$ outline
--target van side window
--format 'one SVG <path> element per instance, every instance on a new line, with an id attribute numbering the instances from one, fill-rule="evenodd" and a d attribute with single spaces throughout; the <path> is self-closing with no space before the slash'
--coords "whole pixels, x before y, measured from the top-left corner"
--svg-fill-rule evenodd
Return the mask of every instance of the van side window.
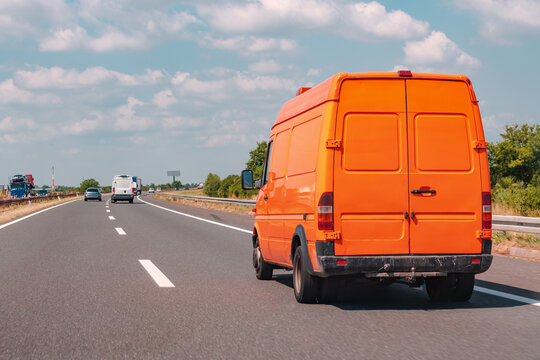
<path id="1" fill-rule="evenodd" d="M 273 143 L 273 141 L 271 141 L 268 145 L 265 162 L 264 164 L 263 175 L 263 183 L 260 185 L 265 185 L 268 181 L 269 167 L 271 159 Z"/>

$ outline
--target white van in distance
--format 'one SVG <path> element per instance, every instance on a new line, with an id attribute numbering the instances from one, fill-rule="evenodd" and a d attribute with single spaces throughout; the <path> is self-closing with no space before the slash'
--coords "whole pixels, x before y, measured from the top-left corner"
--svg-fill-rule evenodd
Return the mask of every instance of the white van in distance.
<path id="1" fill-rule="evenodd" d="M 132 204 L 135 194 L 135 189 L 133 186 L 132 175 L 115 175 L 113 179 L 112 186 L 112 195 L 111 202 L 114 203 L 119 200 L 124 200 L 128 201 Z"/>

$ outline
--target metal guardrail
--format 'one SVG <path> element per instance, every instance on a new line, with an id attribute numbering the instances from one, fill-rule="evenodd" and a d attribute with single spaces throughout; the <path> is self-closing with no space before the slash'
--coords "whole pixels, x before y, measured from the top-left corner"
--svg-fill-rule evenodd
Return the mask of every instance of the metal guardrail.
<path id="1" fill-rule="evenodd" d="M 492 220 L 492 229 L 495 230 L 509 231 L 529 233 L 540 234 L 540 218 L 515 216 L 511 216 L 493 215 Z M 256 201 L 252 200 L 221 198 L 198 196 L 196 196 L 162 193 L 162 195 L 181 198 L 198 201 L 225 203 L 246 205 L 255 206 Z"/>
<path id="2" fill-rule="evenodd" d="M 19 198 L 0 200 L 0 208 L 5 207 L 12 205 L 23 204 L 30 202 L 40 202 L 44 200 L 54 199 L 59 198 L 73 197 L 79 195 L 79 193 L 69 193 L 67 194 L 57 194 L 42 196 L 33 196 L 29 197 Z"/>
<path id="3" fill-rule="evenodd" d="M 511 231 L 529 233 L 540 234 L 540 218 L 536 217 L 509 216 L 494 215 L 492 217 L 492 229 L 494 230 Z"/>
<path id="4" fill-rule="evenodd" d="M 255 200 L 240 199 L 224 198 L 210 197 L 200 196 L 182 195 L 176 194 L 162 193 L 154 195 L 158 195 L 174 197 L 180 198 L 197 201 L 213 202 L 224 203 L 244 205 L 251 206 L 255 206 L 256 202 Z"/>

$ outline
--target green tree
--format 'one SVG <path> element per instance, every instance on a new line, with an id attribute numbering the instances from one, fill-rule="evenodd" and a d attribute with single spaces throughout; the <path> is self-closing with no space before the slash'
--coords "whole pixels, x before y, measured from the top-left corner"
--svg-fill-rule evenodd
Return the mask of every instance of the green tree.
<path id="1" fill-rule="evenodd" d="M 203 193 L 209 196 L 213 197 L 217 197 L 218 195 L 218 191 L 221 185 L 221 180 L 219 176 L 217 174 L 209 173 L 207 177 L 203 186 Z"/>
<path id="2" fill-rule="evenodd" d="M 237 175 L 229 175 L 221 181 L 221 184 L 219 189 L 218 190 L 218 196 L 226 198 L 232 195 L 232 186 L 234 185 L 235 181 L 235 180 L 239 180 L 241 178 Z"/>
<path id="3" fill-rule="evenodd" d="M 262 178 L 261 177 L 263 169 L 266 152 L 267 144 L 266 140 L 261 142 L 257 142 L 257 147 L 250 152 L 250 158 L 246 164 L 247 169 L 253 171 L 254 177 L 256 179 Z"/>
<path id="4" fill-rule="evenodd" d="M 505 177 L 510 177 L 517 182 L 521 181 L 526 185 L 530 183 L 534 178 L 539 176 L 540 170 L 540 125 L 516 125 L 506 126 L 506 132 L 501 135 L 503 141 L 496 143 L 488 143 L 488 156 L 490 167 L 490 173 L 493 184 L 495 184 Z"/>
<path id="5" fill-rule="evenodd" d="M 179 180 L 176 180 L 171 183 L 172 188 L 179 188 L 183 185 L 182 184 Z"/>
<path id="6" fill-rule="evenodd" d="M 99 187 L 99 182 L 96 180 L 92 178 L 82 181 L 79 188 L 80 192 L 83 192 L 87 190 L 85 189 Z"/>

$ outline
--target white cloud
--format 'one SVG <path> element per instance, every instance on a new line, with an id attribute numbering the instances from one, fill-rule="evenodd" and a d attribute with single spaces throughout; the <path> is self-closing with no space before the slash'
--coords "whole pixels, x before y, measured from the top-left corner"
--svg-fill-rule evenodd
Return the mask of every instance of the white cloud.
<path id="1" fill-rule="evenodd" d="M 377 2 L 373 1 L 368 3 L 361 2 L 347 6 L 343 10 L 343 15 L 346 20 L 346 26 L 338 27 L 346 37 L 360 37 L 366 39 L 370 39 L 365 35 L 383 38 L 410 39 L 425 35 L 429 29 L 429 23 L 417 20 L 401 10 L 387 11 L 385 7 Z"/>
<path id="2" fill-rule="evenodd" d="M 294 40 L 279 38 L 265 38 L 253 36 L 238 36 L 227 38 L 216 38 L 210 35 L 206 35 L 200 40 L 200 44 L 206 47 L 232 51 L 237 51 L 249 53 L 255 53 L 277 51 L 286 52 L 296 50 L 298 46 Z"/>
<path id="3" fill-rule="evenodd" d="M 31 119 L 23 118 L 18 118 L 6 117 L 0 121 L 0 132 L 6 133 L 7 132 L 11 132 L 23 129 L 28 130 L 33 130 L 37 128 L 37 124 Z"/>
<path id="4" fill-rule="evenodd" d="M 149 129 L 153 124 L 154 120 L 150 118 L 142 117 L 137 116 L 135 107 L 144 105 L 143 102 L 133 97 L 129 97 L 127 104 L 121 106 L 116 109 L 115 114 L 116 119 L 114 125 L 117 130 L 124 131 L 141 131 Z"/>
<path id="5" fill-rule="evenodd" d="M 521 38 L 523 34 L 527 35 L 536 36 L 540 35 L 540 2 L 537 0 L 476 0 L 472 1 L 464 0 L 453 0 L 458 7 L 470 10 L 478 14 L 482 23 L 481 31 L 484 36 L 496 42 L 505 43 L 511 43 Z"/>
<path id="6" fill-rule="evenodd" d="M 432 71 L 435 69 L 447 69 L 468 70 L 479 67 L 481 63 L 479 60 L 466 53 L 458 47 L 456 43 L 449 39 L 444 33 L 437 31 L 433 31 L 428 37 L 420 41 L 408 41 L 404 48 L 405 57 L 404 62 L 414 69 L 418 69 L 422 71 Z"/>
<path id="7" fill-rule="evenodd" d="M 242 134 L 215 134 L 207 136 L 201 136 L 196 139 L 202 144 L 202 147 L 209 147 L 209 148 L 226 146 L 232 144 L 246 143 L 247 137 Z"/>
<path id="8" fill-rule="evenodd" d="M 57 132 L 55 128 L 49 124 L 43 124 L 35 122 L 32 118 L 16 118 L 8 116 L 0 120 L 0 145 L 2 142 L 9 143 L 13 143 L 17 144 L 49 141 L 51 137 L 55 136 Z"/>
<path id="9" fill-rule="evenodd" d="M 170 89 L 168 89 L 155 94 L 152 100 L 152 103 L 161 108 L 165 108 L 177 102 L 177 100 Z"/>
<path id="10" fill-rule="evenodd" d="M 183 117 L 172 117 L 162 119 L 162 127 L 168 130 L 173 129 L 191 128 L 195 128 L 200 126 L 204 123 L 200 119 Z"/>
<path id="11" fill-rule="evenodd" d="M 278 62 L 274 60 L 264 60 L 251 64 L 250 64 L 248 68 L 253 72 L 261 74 L 269 74 L 278 73 L 283 69 L 282 65 Z"/>
<path id="12" fill-rule="evenodd" d="M 147 49 L 166 38 L 173 36 L 187 36 L 187 26 L 200 22 L 196 17 L 185 11 L 174 11 L 172 5 L 162 4 L 155 4 L 147 9 L 146 3 L 140 2 L 84 0 L 71 6 L 77 14 L 73 22 L 64 22 L 61 26 L 51 27 L 49 35 L 40 40 L 39 44 L 41 51 L 52 51 L 85 50 L 95 52 L 107 52 L 123 50 L 134 50 Z"/>
<path id="13" fill-rule="evenodd" d="M 31 36 L 39 36 L 42 31 L 42 26 L 53 26 L 70 21 L 74 15 L 72 10 L 64 0 L 19 0 L 15 1 L 9 0 L 0 0 L 0 39 L 13 40 L 13 38 L 21 38 Z"/>
<path id="14" fill-rule="evenodd" d="M 255 0 L 244 4 L 227 4 L 198 7 L 198 12 L 209 21 L 211 26 L 219 31 L 232 34 L 289 33 L 296 31 L 330 30 L 343 36 L 357 38 L 389 38 L 406 39 L 423 36 L 427 33 L 429 26 L 428 22 L 416 20 L 401 10 L 389 11 L 377 1 L 365 2 L 309 0 Z"/>
<path id="15" fill-rule="evenodd" d="M 47 88 L 52 89 L 70 89 L 91 86 L 108 83 L 114 83 L 125 86 L 129 86 L 148 85 L 157 83 L 160 79 L 164 78 L 164 74 L 158 70 L 147 69 L 144 74 L 134 75 L 130 75 L 99 67 L 88 68 L 83 71 L 72 69 L 64 69 L 60 67 L 56 67 L 46 68 L 37 66 L 34 70 L 19 70 L 14 75 L 15 82 L 24 88 L 35 89 Z"/>
<path id="16" fill-rule="evenodd" d="M 258 91 L 264 92 L 267 97 L 272 93 L 281 93 L 285 91 L 293 94 L 297 87 L 295 81 L 289 78 L 274 76 L 266 76 L 236 71 L 229 71 L 226 77 L 219 78 L 201 79 L 190 74 L 182 73 L 176 73 L 171 82 L 179 93 L 183 95 L 192 95 L 201 96 L 205 99 L 222 100 L 243 94 L 244 98 L 246 94 L 257 94 Z"/>
<path id="17" fill-rule="evenodd" d="M 60 98 L 55 95 L 49 94 L 35 94 L 31 92 L 18 88 L 14 83 L 13 79 L 9 79 L 0 83 L 0 104 L 25 104 L 44 105 L 57 104 L 61 102 Z"/>
<path id="18" fill-rule="evenodd" d="M 129 140 L 130 142 L 136 145 L 144 144 L 148 142 L 148 140 L 146 137 L 140 136 L 133 136 L 129 138 Z"/>
<path id="19" fill-rule="evenodd" d="M 101 120 L 97 119 L 95 120 L 83 119 L 83 120 L 73 123 L 63 125 L 60 130 L 62 134 L 71 135 L 78 135 L 93 131 L 99 126 Z"/>

